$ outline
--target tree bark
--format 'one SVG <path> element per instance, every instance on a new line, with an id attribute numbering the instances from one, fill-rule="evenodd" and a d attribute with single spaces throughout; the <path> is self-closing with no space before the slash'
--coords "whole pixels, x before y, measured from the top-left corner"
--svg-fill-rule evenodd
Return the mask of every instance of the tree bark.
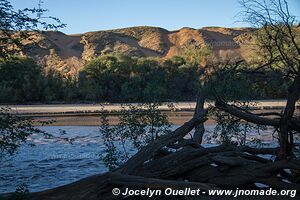
<path id="1" fill-rule="evenodd" d="M 195 116 L 199 114 L 204 112 L 205 95 L 203 86 L 200 82 L 199 92 L 198 90 L 196 105 L 194 116 L 195 114 Z M 195 126 L 194 135 L 193 134 L 193 139 L 196 143 L 201 144 L 203 139 L 204 131 L 205 133 L 204 123 L 202 122 Z"/>
<path id="2" fill-rule="evenodd" d="M 164 135 L 150 143 L 142 149 L 136 154 L 127 161 L 124 165 L 116 170 L 124 174 L 131 174 L 136 168 L 155 156 L 160 149 L 164 147 L 174 143 L 180 140 L 186 135 L 198 124 L 207 120 L 205 116 L 206 114 L 207 113 L 202 113 L 196 116 L 195 116 L 189 121 L 171 133 L 166 135 Z"/>
<path id="3" fill-rule="evenodd" d="M 289 125 L 290 124 L 294 114 L 296 101 L 297 102 L 299 100 L 300 88 L 300 70 L 298 70 L 298 73 L 293 83 L 289 88 L 287 102 L 283 115 L 280 120 L 279 132 L 279 136 L 280 148 L 278 156 L 279 159 L 285 159 L 291 156 L 292 146 L 291 140 L 289 143 L 289 133 L 292 134 Z"/>
<path id="4" fill-rule="evenodd" d="M 278 159 L 287 159 L 291 154 L 292 147 L 291 144 L 291 140 L 289 143 L 289 134 L 291 134 L 291 131 L 299 131 L 299 125 L 295 121 L 293 117 L 295 109 L 295 104 L 299 98 L 300 90 L 300 70 L 298 75 L 295 79 L 291 87 L 290 87 L 286 106 L 283 114 L 281 118 L 269 119 L 271 118 L 262 117 L 232 105 L 227 104 L 227 103 L 220 99 L 216 99 L 215 105 L 217 108 L 235 116 L 244 120 L 252 123 L 261 125 L 272 126 L 279 129 L 279 138 L 280 148 L 278 154 Z"/>
<path id="5" fill-rule="evenodd" d="M 271 119 L 259 116 L 241 109 L 233 105 L 230 105 L 220 99 L 217 99 L 215 103 L 215 106 L 219 109 L 224 111 L 239 118 L 252 123 L 262 125 L 277 127 L 279 127 L 279 119 Z"/>

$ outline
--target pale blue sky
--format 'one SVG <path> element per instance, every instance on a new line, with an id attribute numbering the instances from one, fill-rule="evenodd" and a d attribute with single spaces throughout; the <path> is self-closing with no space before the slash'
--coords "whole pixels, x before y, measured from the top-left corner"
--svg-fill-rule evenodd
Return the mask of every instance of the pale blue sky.
<path id="1" fill-rule="evenodd" d="M 206 26 L 212 26 L 235 27 L 248 26 L 248 24 L 236 22 L 240 20 L 236 16 L 240 10 L 238 0 L 43 0 L 45 8 L 49 9 L 49 14 L 59 18 L 68 26 L 60 31 L 67 33 L 81 33 L 90 31 L 103 30 L 143 25 L 152 26 L 158 26 L 170 30 L 175 30 L 184 27 L 200 28 Z M 12 5 L 16 8 L 36 7 L 39 0 L 11 0 Z M 300 0 L 288 0 L 291 12 L 296 16 L 300 16 Z"/>

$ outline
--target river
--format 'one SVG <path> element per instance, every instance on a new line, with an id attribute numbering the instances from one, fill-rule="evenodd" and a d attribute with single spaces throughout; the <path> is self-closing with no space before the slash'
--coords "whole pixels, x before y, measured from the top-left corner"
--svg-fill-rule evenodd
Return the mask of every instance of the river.
<path id="1" fill-rule="evenodd" d="M 28 138 L 28 142 L 35 144 L 34 148 L 28 145 L 22 145 L 17 154 L 5 162 L 1 162 L 0 171 L 0 193 L 13 192 L 20 184 L 26 184 L 30 192 L 38 191 L 64 185 L 95 174 L 106 172 L 107 169 L 101 160 L 99 156 L 104 148 L 99 127 L 95 126 L 46 126 L 40 128 L 55 136 L 60 136 L 60 139 L 48 139 L 35 135 Z M 258 135 L 255 133 L 251 133 L 247 136 L 249 140 L 253 138 L 258 138 L 265 142 L 273 145 L 277 142 L 272 136 L 272 130 L 268 130 Z M 212 133 L 214 125 L 206 125 L 206 136 Z M 72 138 L 73 140 L 72 144 L 63 138 Z M 215 144 L 209 144 L 205 140 L 206 146 Z M 179 126 L 173 126 L 174 129 Z"/>

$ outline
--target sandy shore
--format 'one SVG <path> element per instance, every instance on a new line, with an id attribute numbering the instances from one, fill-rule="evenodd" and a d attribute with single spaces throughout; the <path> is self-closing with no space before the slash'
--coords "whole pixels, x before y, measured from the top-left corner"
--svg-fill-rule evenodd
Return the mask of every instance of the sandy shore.
<path id="1" fill-rule="evenodd" d="M 100 124 L 100 119 L 99 114 L 90 115 L 92 114 L 88 115 L 73 115 L 53 116 L 35 116 L 34 118 L 35 120 L 44 121 L 54 120 L 54 122 L 50 125 L 55 126 L 99 126 Z M 175 125 L 181 125 L 192 118 L 193 114 L 193 112 L 167 112 L 168 118 L 171 123 Z M 108 116 L 109 122 L 112 126 L 113 125 L 117 124 L 119 122 L 118 117 L 119 116 L 115 114 Z M 215 122 L 211 119 L 210 119 L 205 123 L 209 124 L 213 124 Z"/>
<path id="2" fill-rule="evenodd" d="M 121 109 L 122 105 L 126 107 L 126 104 L 48 104 L 46 105 L 8 105 L 12 110 L 14 112 L 20 114 L 54 114 L 52 113 L 61 114 L 87 113 L 98 113 L 104 110 L 110 112 L 116 112 Z M 287 101 L 284 100 L 266 100 L 262 101 L 253 101 L 251 108 L 256 109 L 279 109 L 284 107 Z M 171 102 L 169 103 L 164 103 L 158 108 L 161 110 L 165 110 L 167 111 L 171 109 L 167 106 L 172 103 L 178 111 L 193 111 L 196 105 L 196 102 Z M 206 109 L 208 106 L 213 104 L 213 102 L 205 102 Z M 130 105 L 137 105 L 137 103 L 133 103 Z"/>
<path id="3" fill-rule="evenodd" d="M 23 116 L 28 116 L 32 117 L 36 120 L 46 121 L 51 120 L 55 121 L 51 125 L 58 126 L 96 126 L 100 124 L 100 114 L 104 111 L 110 113 L 109 120 L 111 125 L 118 123 L 118 111 L 120 111 L 122 104 L 51 104 L 49 105 L 9 105 L 13 113 Z M 195 102 L 177 102 L 172 104 L 176 107 L 176 111 L 170 111 L 170 108 L 168 107 L 168 103 L 163 104 L 158 108 L 167 114 L 171 123 L 176 125 L 180 125 L 192 118 L 196 104 Z M 264 112 L 273 110 L 280 111 L 285 107 L 286 101 L 282 100 L 266 100 L 264 101 L 253 101 L 253 106 L 250 108 L 257 112 Z M 213 119 L 209 119 L 206 123 L 210 124 L 214 123 Z M 214 102 L 206 102 L 205 105 L 206 108 Z"/>

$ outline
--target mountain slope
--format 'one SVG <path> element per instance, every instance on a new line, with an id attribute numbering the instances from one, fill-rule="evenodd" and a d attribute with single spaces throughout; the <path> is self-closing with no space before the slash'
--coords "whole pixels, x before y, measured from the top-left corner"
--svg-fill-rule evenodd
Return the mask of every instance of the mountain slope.
<path id="1" fill-rule="evenodd" d="M 25 48 L 24 54 L 34 57 L 39 63 L 43 65 L 46 69 L 53 68 L 60 71 L 64 74 L 76 75 L 83 66 L 84 62 L 101 55 L 111 53 L 120 53 L 135 56 L 149 57 L 152 56 L 165 58 L 169 58 L 175 55 L 181 55 L 188 47 L 201 48 L 208 45 L 211 47 L 216 58 L 221 61 L 230 58 L 243 58 L 248 59 L 249 49 L 246 49 L 243 35 L 253 31 L 253 29 L 247 28 L 234 28 L 206 27 L 201 29 L 183 28 L 177 31 L 169 31 L 161 28 L 155 27 L 140 26 L 136 27 L 103 31 L 90 32 L 82 34 L 72 35 L 67 35 L 61 32 L 53 32 L 53 31 L 38 33 L 34 33 L 30 40 L 24 40 Z"/>

